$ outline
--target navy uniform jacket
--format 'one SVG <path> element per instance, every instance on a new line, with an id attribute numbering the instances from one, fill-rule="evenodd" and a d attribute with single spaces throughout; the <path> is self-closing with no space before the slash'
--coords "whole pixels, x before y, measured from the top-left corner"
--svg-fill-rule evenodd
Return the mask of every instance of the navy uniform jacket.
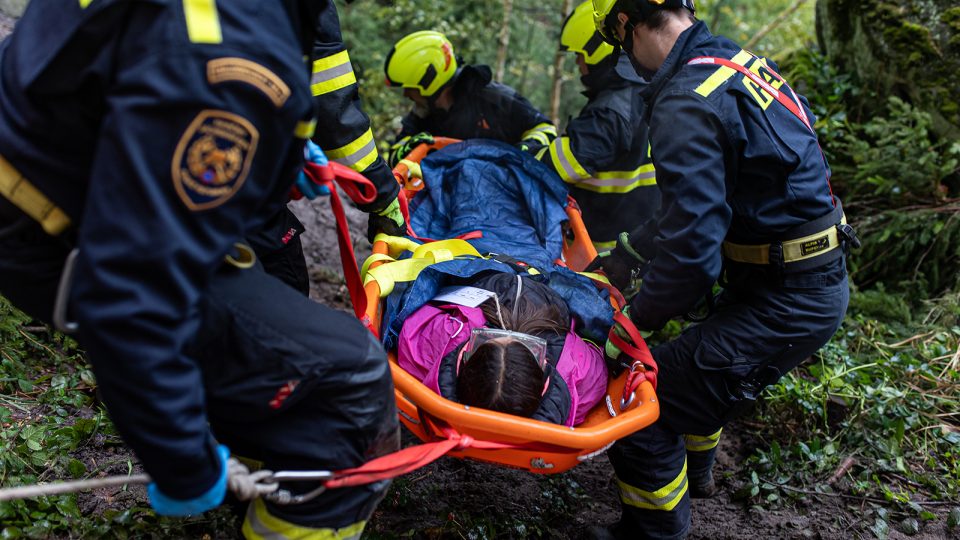
<path id="1" fill-rule="evenodd" d="M 194 497 L 210 487 L 219 473 L 204 409 L 204 390 L 197 363 L 183 351 L 201 326 L 197 309 L 200 293 L 233 246 L 282 209 L 302 161 L 303 135 L 314 117 L 304 47 L 296 28 L 314 28 L 315 21 L 299 22 L 297 1 L 182 2 L 175 0 L 34 0 L 0 51 L 0 154 L 67 214 L 73 224 L 66 234 L 80 250 L 71 302 L 81 342 L 91 357 L 101 391 L 116 425 L 165 494 L 179 498 Z"/>
<path id="2" fill-rule="evenodd" d="M 683 33 L 644 93 L 650 112 L 650 142 L 663 202 L 655 244 L 656 255 L 646 272 L 640 291 L 632 300 L 631 316 L 641 329 L 660 329 L 670 318 L 688 312 L 711 288 L 721 274 L 722 260 L 721 246 L 724 240 L 745 244 L 761 244 L 779 240 L 788 230 L 829 214 L 834 208 L 828 181 L 829 172 L 815 135 L 801 120 L 745 76 L 733 69 L 709 64 L 689 65 L 691 59 L 707 56 L 726 58 L 745 65 L 776 86 L 781 85 L 767 71 L 778 68 L 771 62 L 755 58 L 729 39 L 713 36 L 701 21 Z M 804 101 L 803 106 L 812 123 L 816 120 Z"/>
<path id="3" fill-rule="evenodd" d="M 371 128 L 369 118 L 361 108 L 356 76 L 353 70 L 349 55 L 342 38 L 338 14 L 332 0 L 315 2 L 322 5 L 318 20 L 316 40 L 313 47 L 313 58 L 311 88 L 317 110 L 320 127 L 313 136 L 313 141 L 324 150 L 328 158 L 363 174 L 377 185 L 378 197 L 373 203 L 359 207 L 368 212 L 384 210 L 399 194 L 399 185 L 386 163 L 380 156 Z M 336 129 L 324 128 L 336 125 Z"/>
<path id="4" fill-rule="evenodd" d="M 585 93 L 589 100 L 578 116 L 570 121 L 563 135 L 554 141 L 541 159 L 571 185 L 570 192 L 581 208 L 585 224 L 594 244 L 602 248 L 612 248 L 620 232 L 631 231 L 654 216 L 660 204 L 660 196 L 656 184 L 656 174 L 650 155 L 645 114 L 646 107 L 640 94 L 645 85 L 633 69 L 625 54 L 617 62 L 607 62 L 591 68 L 591 72 L 581 79 L 588 89 Z"/>
<path id="5" fill-rule="evenodd" d="M 539 139 L 545 147 L 556 135 L 556 130 L 551 121 L 513 88 L 493 81 L 490 67 L 467 65 L 461 68 L 453 85 L 453 104 L 450 110 L 432 110 L 424 116 L 420 116 L 417 111 L 413 111 L 404 117 L 398 139 L 424 132 L 440 137 L 446 137 L 463 140 L 481 138 L 497 140 L 509 144 L 516 144 L 527 139 Z M 546 139 L 539 137 L 542 132 Z"/>

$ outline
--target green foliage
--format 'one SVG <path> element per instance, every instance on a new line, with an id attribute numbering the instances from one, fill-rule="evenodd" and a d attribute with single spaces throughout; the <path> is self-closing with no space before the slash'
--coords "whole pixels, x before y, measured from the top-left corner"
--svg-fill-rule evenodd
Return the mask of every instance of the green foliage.
<path id="1" fill-rule="evenodd" d="M 960 161 L 960 142 L 935 142 L 931 136 L 932 117 L 896 97 L 889 97 L 887 115 L 880 115 L 859 126 L 855 126 L 839 140 L 832 141 L 833 154 L 845 157 L 833 163 L 835 183 L 852 196 L 877 196 L 889 200 L 934 199 L 943 195 L 946 190 L 943 181 L 957 172 Z"/>
<path id="2" fill-rule="evenodd" d="M 852 274 L 861 288 L 884 282 L 889 288 L 906 293 L 914 304 L 925 298 L 936 297 L 950 290 L 960 290 L 960 279 L 957 269 L 960 264 L 960 205 L 955 203 L 937 207 L 912 210 L 890 210 L 862 218 L 857 225 L 865 244 L 854 256 L 851 262 Z"/>
<path id="3" fill-rule="evenodd" d="M 410 109 L 410 102 L 402 97 L 400 90 L 385 87 L 383 68 L 386 57 L 395 42 L 412 31 L 435 30 L 445 33 L 454 45 L 456 52 L 467 63 L 495 66 L 504 7 L 500 1 L 478 0 L 438 3 L 427 0 L 404 0 L 387 3 L 370 0 L 359 0 L 339 7 L 345 43 L 348 47 L 357 72 L 365 111 L 371 116 L 374 131 L 382 147 L 392 141 L 400 127 L 400 120 Z M 504 83 L 514 87 L 542 111 L 549 114 L 553 58 L 558 48 L 562 1 L 550 0 L 535 5 L 523 2 L 515 2 L 511 19 L 511 34 Z M 565 61 L 564 79 L 567 83 L 559 117 L 565 118 L 576 113 L 585 102 L 579 93 L 581 89 L 573 59 Z"/>
<path id="4" fill-rule="evenodd" d="M 742 45 L 746 45 L 761 30 L 788 10 L 794 4 L 794 0 L 704 0 L 697 2 L 698 17 L 707 22 L 713 32 L 730 38 Z M 807 1 L 775 28 L 750 48 L 754 52 L 778 61 L 796 51 L 805 49 L 816 39 L 814 35 L 815 3 Z"/>
<path id="5" fill-rule="evenodd" d="M 960 327 L 924 326 L 916 336 L 898 326 L 892 326 L 855 312 L 832 342 L 820 352 L 816 361 L 792 372 L 777 385 L 770 388 L 758 413 L 763 425 L 756 434 L 765 441 L 749 460 L 750 478 L 737 494 L 744 499 L 778 505 L 781 499 L 794 500 L 821 493 L 831 497 L 868 500 L 883 511 L 877 518 L 885 524 L 890 518 L 928 520 L 936 519 L 926 501 L 957 500 L 960 490 L 960 420 L 955 413 L 960 409 L 960 374 L 955 353 L 960 347 Z M 854 304 L 869 303 L 860 298 Z"/>
<path id="6" fill-rule="evenodd" d="M 96 406 L 93 397 L 95 382 L 91 371 L 75 342 L 42 326 L 31 326 L 29 318 L 12 307 L 4 298 L 0 297 L 0 446 L 0 487 L 30 485 L 47 481 L 92 478 L 118 463 L 127 471 L 133 466 L 125 454 L 110 460 L 101 458 L 103 450 L 95 461 L 84 458 L 85 453 L 121 445 L 104 411 Z M 232 518 L 221 511 L 204 518 L 185 521 L 159 518 L 147 507 L 142 495 L 132 506 L 128 503 L 91 515 L 82 513 L 79 495 L 63 495 L 25 500 L 0 502 L 0 538 L 98 537 L 123 538 L 148 534 L 169 537 L 197 536 L 204 531 L 216 531 Z"/>

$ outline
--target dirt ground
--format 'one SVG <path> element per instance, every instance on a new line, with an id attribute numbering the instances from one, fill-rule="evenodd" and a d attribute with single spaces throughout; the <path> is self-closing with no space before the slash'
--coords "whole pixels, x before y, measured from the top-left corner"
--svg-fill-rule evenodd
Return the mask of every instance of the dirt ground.
<path id="1" fill-rule="evenodd" d="M 612 470 L 606 457 L 599 457 L 565 474 L 544 477 L 473 462 L 445 459 L 396 481 L 390 495 L 382 502 L 367 529 L 367 538 L 510 538 L 532 536 L 551 538 L 582 538 L 589 526 L 610 524 L 618 518 L 619 506 Z M 827 539 L 876 538 L 876 534 L 868 530 L 876 518 L 863 502 L 827 497 L 805 499 L 792 509 L 768 510 L 732 500 L 742 464 L 755 445 L 735 425 L 728 429 L 722 442 L 715 475 L 721 489 L 716 498 L 694 502 L 690 539 Z M 348 310 L 348 299 L 342 278 L 332 216 L 326 201 L 294 203 L 294 210 L 309 229 L 302 240 L 311 270 L 313 299 L 328 305 Z M 100 465 L 105 473 L 127 474 L 129 450 L 97 439 L 75 456 L 88 465 Z M 80 509 L 88 516 L 106 509 L 145 505 L 145 493 L 141 488 L 128 491 L 104 490 L 80 496 Z M 347 208 L 356 250 L 361 261 L 370 251 L 364 236 L 366 216 L 354 209 Z M 943 518 L 910 538 L 929 540 L 960 537 L 947 529 Z M 0 39 L 10 32 L 14 21 L 0 14 Z M 891 525 L 888 539 L 909 538 Z M 408 434 L 406 444 L 417 443 Z"/>

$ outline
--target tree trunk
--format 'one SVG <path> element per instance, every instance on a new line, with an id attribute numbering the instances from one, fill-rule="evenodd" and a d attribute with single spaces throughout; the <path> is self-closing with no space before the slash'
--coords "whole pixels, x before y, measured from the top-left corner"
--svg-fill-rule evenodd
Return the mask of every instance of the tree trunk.
<path id="1" fill-rule="evenodd" d="M 559 115 L 562 93 L 562 86 L 564 81 L 563 72 L 563 65 L 567 52 L 558 50 L 554 58 L 553 73 L 553 81 L 551 99 L 551 118 L 554 125 L 560 126 L 560 121 Z M 562 10 L 561 10 L 564 22 L 571 11 L 572 5 L 572 0 L 563 0 Z"/>
<path id="2" fill-rule="evenodd" d="M 506 65 L 510 40 L 510 34 L 513 4 L 513 0 L 503 0 L 503 19 L 499 37 L 499 47 L 497 57 L 495 80 L 502 83 L 505 73 Z"/>
<path id="3" fill-rule="evenodd" d="M 821 46 L 833 64 L 858 77 L 860 87 L 874 89 L 881 98 L 875 103 L 863 103 L 867 112 L 885 108 L 886 96 L 899 96 L 933 116 L 936 133 L 942 137 L 960 139 L 960 54 L 960 8 L 955 0 L 903 0 L 896 2 L 873 0 L 854 2 L 847 0 L 817 0 L 817 28 Z"/>

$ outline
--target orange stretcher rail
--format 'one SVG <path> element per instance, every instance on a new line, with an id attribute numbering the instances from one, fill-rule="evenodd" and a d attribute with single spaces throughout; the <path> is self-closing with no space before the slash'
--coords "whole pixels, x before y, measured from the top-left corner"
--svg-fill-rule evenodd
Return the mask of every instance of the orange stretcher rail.
<path id="1" fill-rule="evenodd" d="M 574 427 L 569 427 L 467 406 L 446 399 L 430 390 L 398 365 L 394 351 L 389 356 L 400 420 L 408 429 L 424 442 L 433 443 L 454 438 L 468 438 L 485 444 L 450 444 L 445 448 L 451 456 L 478 460 L 543 474 L 563 472 L 607 449 L 614 442 L 654 423 L 659 415 L 659 405 L 653 384 L 640 373 L 628 371 L 609 381 L 606 398 L 589 413 L 584 423 Z M 582 270 L 595 258 L 597 253 L 588 235 L 576 203 L 571 199 L 567 207 L 568 223 L 564 225 L 564 243 L 562 259 L 556 262 L 573 270 Z M 372 330 L 381 328 L 382 302 L 379 285 L 372 280 L 365 287 L 367 309 L 364 318 L 370 321 Z M 424 185 L 411 186 L 409 166 L 403 164 L 393 171 L 409 196 L 414 196 Z M 421 145 L 406 160 L 417 162 L 430 152 L 458 141 L 438 139 L 434 146 Z M 376 242 L 373 250 L 375 254 L 387 254 L 388 248 L 385 242 Z M 640 341 L 637 346 L 650 356 L 640 337 L 635 335 Z M 611 302 L 618 308 L 617 295 L 612 295 Z M 371 267 L 391 262 L 374 262 Z"/>

